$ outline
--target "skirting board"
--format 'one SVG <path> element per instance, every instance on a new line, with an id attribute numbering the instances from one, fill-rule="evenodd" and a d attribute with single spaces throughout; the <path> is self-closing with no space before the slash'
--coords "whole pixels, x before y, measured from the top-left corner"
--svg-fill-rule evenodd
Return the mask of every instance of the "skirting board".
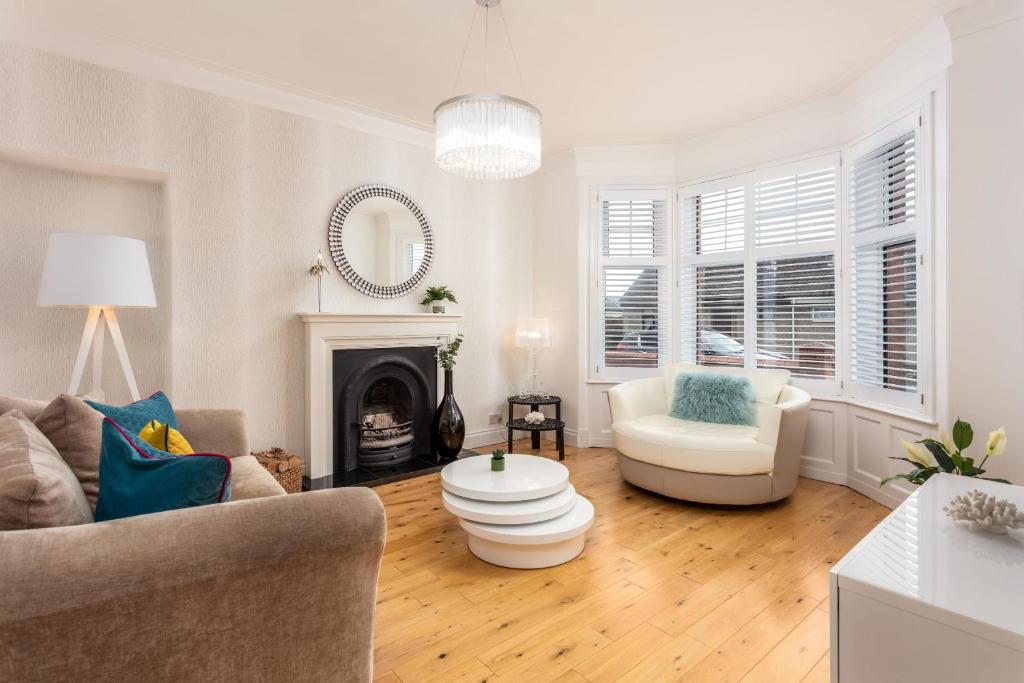
<path id="1" fill-rule="evenodd" d="M 807 478 L 826 482 L 841 485 L 847 485 L 847 477 L 845 473 L 839 472 L 817 467 L 802 465 L 799 472 L 800 476 Z"/>
<path id="2" fill-rule="evenodd" d="M 473 449 L 484 446 L 505 443 L 507 439 L 507 430 L 503 427 L 490 427 L 492 428 L 478 430 L 467 432 L 463 446 L 464 448 Z"/>

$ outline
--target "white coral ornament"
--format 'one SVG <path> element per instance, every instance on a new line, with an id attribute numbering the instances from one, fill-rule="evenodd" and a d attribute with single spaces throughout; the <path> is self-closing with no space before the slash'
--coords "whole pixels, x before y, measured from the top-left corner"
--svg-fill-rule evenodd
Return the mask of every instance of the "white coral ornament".
<path id="1" fill-rule="evenodd" d="M 524 416 L 525 421 L 530 424 L 538 425 L 544 422 L 546 418 L 542 412 L 536 411 L 531 411 Z"/>
<path id="2" fill-rule="evenodd" d="M 1024 528 L 1024 513 L 1018 511 L 1016 505 L 1005 499 L 999 499 L 977 490 L 972 490 L 967 493 L 957 496 L 943 509 L 947 515 L 955 521 L 968 523 L 972 530 L 982 530 L 996 534 L 1006 534 L 1009 529 Z"/>

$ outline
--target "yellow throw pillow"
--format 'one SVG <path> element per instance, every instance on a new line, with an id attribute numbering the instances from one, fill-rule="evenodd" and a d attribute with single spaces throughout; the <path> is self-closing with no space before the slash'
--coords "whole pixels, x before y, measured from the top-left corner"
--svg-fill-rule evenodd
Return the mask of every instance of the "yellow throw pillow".
<path id="1" fill-rule="evenodd" d="M 147 423 L 139 433 L 139 438 L 155 448 L 176 455 L 189 455 L 195 452 L 189 443 L 179 431 L 154 419 Z"/>

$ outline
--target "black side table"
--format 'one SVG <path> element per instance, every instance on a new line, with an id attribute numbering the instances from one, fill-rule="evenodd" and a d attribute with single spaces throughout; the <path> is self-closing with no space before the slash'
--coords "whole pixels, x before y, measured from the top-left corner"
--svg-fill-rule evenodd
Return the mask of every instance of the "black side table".
<path id="1" fill-rule="evenodd" d="M 513 431 L 531 431 L 531 448 L 540 449 L 540 432 L 547 431 L 556 431 L 556 445 L 559 455 L 559 460 L 564 460 L 564 428 L 565 424 L 560 418 L 560 397 L 552 395 L 517 395 L 508 397 L 508 407 L 509 415 L 507 424 L 508 432 L 508 451 L 512 452 Z M 531 412 L 538 411 L 541 405 L 554 405 L 556 413 L 555 419 L 547 418 L 541 423 L 531 424 L 523 418 L 514 418 L 514 409 L 516 405 L 528 405 Z"/>

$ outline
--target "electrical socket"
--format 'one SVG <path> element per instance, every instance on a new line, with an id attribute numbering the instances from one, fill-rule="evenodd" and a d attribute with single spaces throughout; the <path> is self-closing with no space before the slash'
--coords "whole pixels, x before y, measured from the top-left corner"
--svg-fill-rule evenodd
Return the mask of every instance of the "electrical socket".
<path id="1" fill-rule="evenodd" d="M 490 413 L 488 417 L 488 424 L 501 424 L 501 413 Z"/>

